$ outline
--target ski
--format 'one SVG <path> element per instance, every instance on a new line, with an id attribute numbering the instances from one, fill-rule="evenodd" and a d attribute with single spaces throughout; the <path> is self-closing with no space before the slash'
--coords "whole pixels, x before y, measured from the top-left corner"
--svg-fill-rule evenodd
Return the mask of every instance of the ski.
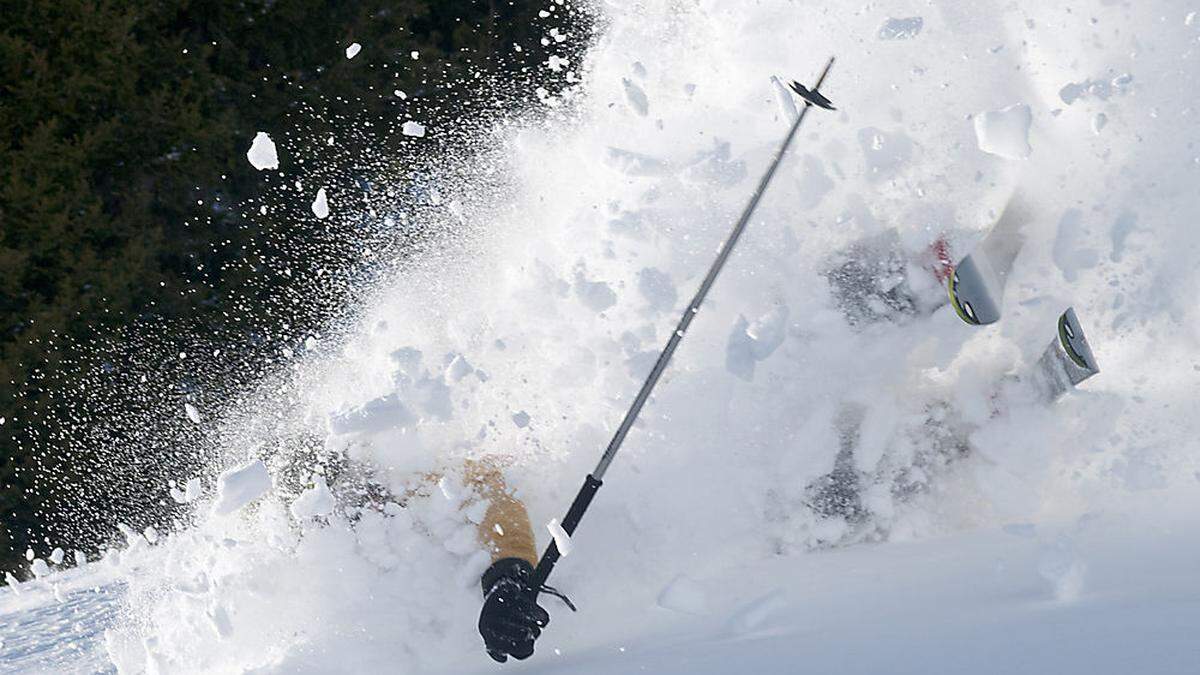
<path id="1" fill-rule="evenodd" d="M 906 252 L 896 231 L 891 230 L 857 241 L 833 256 L 825 276 L 833 291 L 836 303 L 853 327 L 886 320 L 898 323 L 917 317 L 927 316 L 949 303 L 964 322 L 973 325 L 986 325 L 999 320 L 1004 287 L 1013 263 L 1023 244 L 1022 226 L 1028 221 L 1028 212 L 1019 195 L 1013 195 L 1001 215 L 970 253 L 955 264 L 951 241 L 963 238 L 960 233 L 944 233 L 917 255 Z"/>
<path id="2" fill-rule="evenodd" d="M 1098 365 L 1074 309 L 1069 307 L 1057 320 L 1057 333 L 1035 365 L 1031 377 L 1033 383 L 1046 402 L 1054 402 L 1080 383 L 1099 373 Z"/>

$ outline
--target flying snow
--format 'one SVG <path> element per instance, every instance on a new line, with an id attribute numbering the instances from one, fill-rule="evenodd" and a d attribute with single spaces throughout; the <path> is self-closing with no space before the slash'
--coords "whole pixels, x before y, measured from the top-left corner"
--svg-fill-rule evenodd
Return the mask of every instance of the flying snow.
<path id="1" fill-rule="evenodd" d="M 352 59 L 358 55 L 362 48 L 361 44 L 354 42 L 348 46 L 345 50 L 345 57 L 348 59 Z"/>
<path id="2" fill-rule="evenodd" d="M 202 421 L 202 417 L 198 409 L 192 403 L 184 403 L 184 408 L 186 416 L 189 420 L 195 424 L 200 424 Z"/>
<path id="3" fill-rule="evenodd" d="M 1020 103 L 998 110 L 980 113 L 974 117 L 974 126 L 979 147 L 982 151 L 1011 160 L 1027 159 L 1032 151 L 1029 141 L 1029 135 L 1032 119 L 1031 108 L 1026 104 Z"/>
<path id="4" fill-rule="evenodd" d="M 317 475 L 313 479 L 313 486 L 305 491 L 293 501 L 290 507 L 291 514 L 298 520 L 305 520 L 320 516 L 327 516 L 332 513 L 335 505 L 334 497 L 329 490 L 324 476 Z"/>
<path id="5" fill-rule="evenodd" d="M 260 460 L 253 460 L 245 464 L 228 470 L 220 474 L 217 483 L 217 495 L 212 510 L 215 515 L 227 515 L 233 513 L 267 493 L 274 485 L 265 464 Z"/>
<path id="6" fill-rule="evenodd" d="M 420 138 L 425 136 L 426 132 L 426 127 L 419 123 L 411 120 L 405 122 L 402 126 L 402 133 L 407 136 Z"/>
<path id="7" fill-rule="evenodd" d="M 328 217 L 330 211 L 326 193 L 324 188 L 320 188 L 317 192 L 316 197 L 311 206 L 312 211 L 317 218 L 322 219 Z"/>
<path id="8" fill-rule="evenodd" d="M 260 131 L 256 135 L 252 142 L 251 148 L 247 152 L 247 160 L 259 171 L 279 168 L 279 160 L 275 144 L 268 134 Z"/>

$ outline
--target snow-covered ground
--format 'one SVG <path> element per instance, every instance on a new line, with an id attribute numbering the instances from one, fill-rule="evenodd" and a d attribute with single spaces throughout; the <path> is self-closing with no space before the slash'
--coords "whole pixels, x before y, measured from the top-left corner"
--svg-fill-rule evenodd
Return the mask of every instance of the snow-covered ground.
<path id="1" fill-rule="evenodd" d="M 462 232 L 384 286 L 340 343 L 316 345 L 301 366 L 201 420 L 229 439 L 224 463 L 202 477 L 195 524 L 132 543 L 108 561 L 0 591 L 0 669 L 35 672 L 491 672 L 502 668 L 535 672 L 1194 672 L 1200 653 L 1189 630 L 1200 623 L 1200 265 L 1200 67 L 1200 22 L 1187 2 L 844 2 L 607 1 L 598 8 L 609 18 L 586 63 L 570 63 L 582 79 L 565 119 L 503 131 L 497 150 L 477 159 L 479 175 L 504 176 L 504 190 L 438 186 Z M 795 113 L 774 78 L 810 81 L 831 53 L 839 60 L 824 89 L 840 111 L 813 115 L 617 462 L 552 581 L 581 607 L 577 615 L 546 597 L 552 620 L 530 662 L 498 666 L 485 657 L 476 630 L 481 554 L 470 518 L 479 511 L 457 474 L 463 457 L 498 455 L 538 524 L 563 515 Z M 925 319 L 851 327 L 822 275 L 838 251 L 861 238 L 892 230 L 915 252 L 949 231 L 968 249 L 1017 191 L 1032 213 L 995 327 L 967 327 L 945 307 Z M 1054 320 L 1069 305 L 1077 309 L 1103 372 L 1049 407 L 997 382 L 1028 370 L 1054 335 Z M 850 464 L 861 479 L 862 520 L 820 514 L 808 486 L 836 467 L 848 409 L 861 419 Z M 437 487 L 419 485 L 427 471 L 445 474 Z M 279 390 L 303 392 L 281 405 Z"/>

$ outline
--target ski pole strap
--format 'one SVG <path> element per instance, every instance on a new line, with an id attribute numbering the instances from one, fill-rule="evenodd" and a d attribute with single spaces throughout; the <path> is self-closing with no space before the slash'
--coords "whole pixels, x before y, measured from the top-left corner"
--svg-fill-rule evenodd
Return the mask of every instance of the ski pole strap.
<path id="1" fill-rule="evenodd" d="M 603 483 L 589 473 L 570 507 L 562 523 L 563 530 L 569 535 L 573 533 L 596 493 Z M 531 584 L 533 588 L 538 589 L 544 586 L 553 568 L 561 555 L 556 542 L 552 540 L 537 565 Z"/>

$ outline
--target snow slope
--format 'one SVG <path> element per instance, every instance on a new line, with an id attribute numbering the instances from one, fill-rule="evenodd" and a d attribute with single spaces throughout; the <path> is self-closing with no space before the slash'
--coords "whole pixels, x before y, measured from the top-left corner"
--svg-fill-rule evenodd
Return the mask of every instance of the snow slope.
<path id="1" fill-rule="evenodd" d="M 229 439 L 226 462 L 203 478 L 196 522 L 149 542 L 137 540 L 95 579 L 123 605 L 73 638 L 58 633 L 48 591 L 41 605 L 3 590 L 0 668 L 60 671 L 63 651 L 79 645 L 79 670 L 97 667 L 96 625 L 105 624 L 104 655 L 121 672 L 492 672 L 475 632 L 483 556 L 474 542 L 471 515 L 479 510 L 457 474 L 463 457 L 500 456 L 538 524 L 563 514 L 794 115 L 771 78 L 811 80 L 830 53 L 839 59 L 825 89 L 840 112 L 813 116 L 578 532 L 553 581 L 582 608 L 576 615 L 547 597 L 552 620 L 532 661 L 503 668 L 539 672 L 797 672 L 1186 672 L 1198 654 L 1185 629 L 1200 620 L 1197 524 L 1200 351 L 1197 116 L 1200 28 L 1184 2 L 900 2 L 630 2 L 604 2 L 608 22 L 579 72 L 584 82 L 546 125 L 499 129 L 496 150 L 475 158 L 480 176 L 503 176 L 502 189 L 438 185 L 462 232 L 385 284 L 340 342 L 313 350 L 302 365 L 206 420 Z M 917 251 L 945 232 L 981 233 L 1017 190 L 1033 210 L 996 327 L 970 328 L 944 308 L 925 320 L 852 328 L 837 309 L 822 273 L 835 250 L 892 228 Z M 1052 337 L 1055 317 L 1070 304 L 1078 311 L 1103 372 L 1050 408 L 996 386 L 1004 374 L 1026 372 Z M 864 476 L 865 522 L 822 516 L 809 507 L 807 485 L 834 468 L 846 407 L 863 415 L 853 466 Z M 260 458 L 271 473 L 239 510 L 218 509 L 217 475 Z M 435 487 L 417 478 L 432 470 L 444 476 Z M 945 400 L 952 412 L 929 421 Z"/>

